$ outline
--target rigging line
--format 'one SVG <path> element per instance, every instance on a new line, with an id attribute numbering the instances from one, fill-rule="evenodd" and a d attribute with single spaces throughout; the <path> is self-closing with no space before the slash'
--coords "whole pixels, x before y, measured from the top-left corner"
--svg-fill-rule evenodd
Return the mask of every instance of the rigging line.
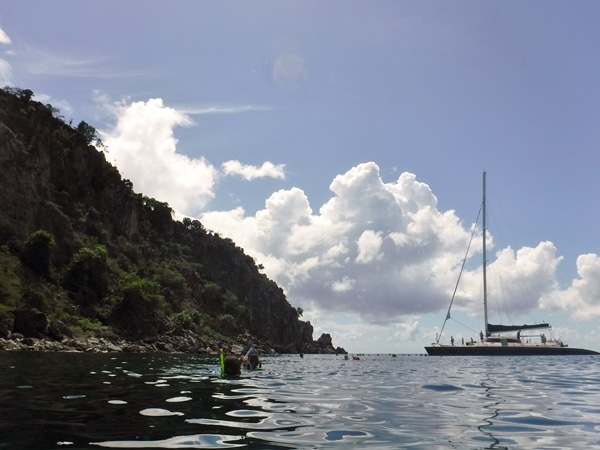
<path id="1" fill-rule="evenodd" d="M 454 318 L 452 318 L 452 320 L 460 325 L 465 328 L 475 333 L 478 333 L 478 331 L 463 323 L 459 321 Z"/>
<path id="2" fill-rule="evenodd" d="M 471 235 L 468 246 L 466 251 L 455 287 L 452 295 L 450 304 L 448 308 L 447 314 L 440 331 L 439 336 L 437 339 L 438 344 L 444 329 L 446 323 L 451 316 L 450 313 L 451 309 L 459 284 L 469 252 L 471 244 L 473 240 L 476 229 L 477 229 L 476 224 L 478 223 L 481 212 L 483 207 L 483 203 L 482 203 L 479 210 L 475 224 L 473 227 Z"/>

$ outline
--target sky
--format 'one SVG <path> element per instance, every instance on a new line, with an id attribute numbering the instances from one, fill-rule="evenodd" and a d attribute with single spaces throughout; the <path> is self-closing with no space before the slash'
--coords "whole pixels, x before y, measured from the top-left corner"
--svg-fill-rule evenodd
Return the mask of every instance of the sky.
<path id="1" fill-rule="evenodd" d="M 314 327 L 314 338 L 330 332 L 334 344 L 354 353 L 422 353 L 440 331 L 456 286 L 451 318 L 446 324 L 440 341 L 476 337 L 483 326 L 482 249 L 481 228 L 474 229 L 482 199 L 482 173 L 487 170 L 489 307 L 490 321 L 508 323 L 546 321 L 553 325 L 553 335 L 571 346 L 600 350 L 600 177 L 596 176 L 600 165 L 600 3 L 593 1 L 454 1 L 450 2 L 329 0 L 270 0 L 246 2 L 57 0 L 50 2 L 0 0 L 0 84 L 33 90 L 37 100 L 54 105 L 66 121 L 86 121 L 99 131 L 107 160 L 132 182 L 135 191 L 168 203 L 178 217 L 198 218 L 208 230 L 237 242 L 285 292 L 288 300 Z"/>

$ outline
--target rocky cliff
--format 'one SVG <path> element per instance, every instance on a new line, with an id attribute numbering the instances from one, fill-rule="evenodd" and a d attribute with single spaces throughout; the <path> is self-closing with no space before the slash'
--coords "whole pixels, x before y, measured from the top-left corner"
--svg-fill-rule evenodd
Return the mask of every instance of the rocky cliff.
<path id="1" fill-rule="evenodd" d="M 313 340 L 311 323 L 300 320 L 299 309 L 292 307 L 279 287 L 256 267 L 255 262 L 230 240 L 206 231 L 198 220 L 174 221 L 170 205 L 134 192 L 132 183 L 122 178 L 117 169 L 106 161 L 94 128 L 84 122 L 74 127 L 61 120 L 52 106 L 35 102 L 32 91 L 6 88 L 0 91 L 0 205 L 0 321 L 0 338 L 59 339 L 51 330 L 51 325 L 70 331 L 60 337 L 110 338 L 112 342 L 162 343 L 157 349 L 196 351 L 226 344 L 258 342 L 279 352 L 344 352 L 333 347 L 330 337 Z M 32 329 L 22 323 L 26 317 L 37 317 L 37 326 Z"/>

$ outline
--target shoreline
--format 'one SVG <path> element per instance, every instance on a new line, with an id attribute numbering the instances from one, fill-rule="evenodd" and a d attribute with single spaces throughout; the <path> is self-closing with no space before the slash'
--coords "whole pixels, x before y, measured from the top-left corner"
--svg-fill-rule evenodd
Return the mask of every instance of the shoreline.
<path id="1" fill-rule="evenodd" d="M 224 343 L 213 340 L 209 342 L 201 340 L 195 335 L 187 330 L 179 330 L 177 334 L 171 333 L 135 341 L 129 341 L 122 339 L 109 339 L 105 337 L 66 337 L 60 341 L 45 337 L 38 338 L 24 336 L 18 333 L 12 333 L 8 338 L 0 338 L 0 351 L 51 352 L 96 353 L 158 353 L 218 355 L 219 349 L 223 349 L 226 354 L 242 354 L 243 351 L 251 346 L 255 347 L 259 354 L 298 354 L 303 353 L 326 354 L 334 354 L 338 353 L 332 348 L 322 349 L 312 352 L 278 351 L 275 346 L 261 341 L 245 334 L 235 339 L 235 343 Z"/>

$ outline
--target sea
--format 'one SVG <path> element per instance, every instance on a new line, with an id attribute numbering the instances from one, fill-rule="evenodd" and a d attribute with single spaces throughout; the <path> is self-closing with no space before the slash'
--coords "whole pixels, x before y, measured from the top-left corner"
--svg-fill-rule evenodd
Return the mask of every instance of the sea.
<path id="1" fill-rule="evenodd" d="M 423 355 L 364 354 L 346 361 L 342 355 L 294 355 L 262 356 L 262 370 L 242 373 L 241 377 L 221 378 L 218 355 L 162 354 L 116 354 L 0 352 L 0 449 L 231 449 L 331 449 L 578 449 L 600 447 L 600 356 L 494 357 L 430 357 Z"/>

